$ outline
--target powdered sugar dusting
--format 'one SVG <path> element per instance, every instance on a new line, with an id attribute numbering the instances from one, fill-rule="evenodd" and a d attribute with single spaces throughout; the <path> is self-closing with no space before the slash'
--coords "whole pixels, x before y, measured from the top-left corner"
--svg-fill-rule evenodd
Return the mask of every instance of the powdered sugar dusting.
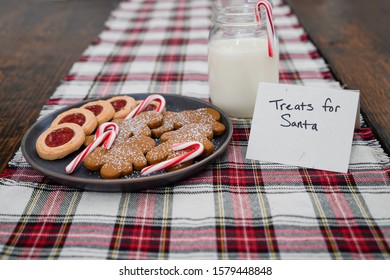
<path id="1" fill-rule="evenodd" d="M 214 140 L 213 127 L 216 122 L 212 115 L 207 112 L 206 108 L 195 110 L 190 110 L 179 112 L 170 112 L 158 113 L 154 111 L 147 111 L 143 112 L 131 119 L 117 119 L 112 121 L 119 125 L 120 131 L 118 137 L 114 143 L 110 150 L 106 150 L 99 160 L 105 162 L 101 171 L 109 171 L 117 177 L 134 178 L 142 176 L 138 171 L 147 165 L 153 164 L 174 156 L 179 152 L 172 151 L 172 145 L 176 143 L 181 143 L 195 141 L 200 142 L 205 148 L 204 157 L 212 153 L 219 147 L 214 145 L 219 142 Z M 163 135 L 158 139 L 152 139 L 151 137 L 157 130 Z M 160 174 L 166 171 L 159 171 Z"/>

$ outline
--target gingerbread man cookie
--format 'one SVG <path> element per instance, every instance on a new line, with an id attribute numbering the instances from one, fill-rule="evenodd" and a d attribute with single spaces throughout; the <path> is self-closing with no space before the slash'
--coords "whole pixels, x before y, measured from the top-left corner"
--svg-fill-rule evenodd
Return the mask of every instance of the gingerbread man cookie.
<path id="1" fill-rule="evenodd" d="M 84 164 L 86 168 L 92 171 L 100 171 L 101 178 L 110 179 L 117 178 L 132 174 L 134 169 L 135 170 L 139 171 L 147 165 L 147 161 L 144 155 L 153 148 L 156 144 L 152 138 L 141 135 L 130 137 L 125 141 L 116 141 L 110 149 L 105 149 L 101 147 L 96 148 L 95 150 L 84 159 Z"/>
<path id="2" fill-rule="evenodd" d="M 120 132 L 117 140 L 115 141 L 120 141 L 128 139 L 132 136 L 137 135 L 151 136 L 151 128 L 155 128 L 161 125 L 163 116 L 160 113 L 152 111 L 147 111 L 139 114 L 131 119 L 116 119 L 111 122 L 116 123 L 119 127 Z M 92 136 L 87 136 L 84 145 L 88 145 L 94 140 L 94 135 L 90 135 Z"/>
<path id="3" fill-rule="evenodd" d="M 201 108 L 196 110 L 188 110 L 180 112 L 172 112 L 168 111 L 163 114 L 163 122 L 161 126 L 155 129 L 152 129 L 152 133 L 153 137 L 158 138 L 164 133 L 172 130 L 177 129 L 185 125 L 193 123 L 199 123 L 212 126 L 214 135 L 222 135 L 225 130 L 225 126 L 220 122 L 220 113 L 212 108 Z"/>
<path id="4" fill-rule="evenodd" d="M 117 119 L 112 121 L 119 126 L 119 133 L 112 147 L 108 150 L 101 147 L 96 148 L 92 153 L 85 158 L 84 164 L 89 170 L 96 171 L 100 171 L 101 178 L 116 178 L 128 175 L 132 173 L 134 169 L 138 171 L 147 165 L 145 154 L 156 145 L 155 139 L 150 138 L 151 132 L 149 127 L 156 127 L 160 125 L 162 121 L 162 114 L 152 111 L 146 111 L 148 112 L 143 112 L 131 119 Z"/>
<path id="5" fill-rule="evenodd" d="M 198 123 L 207 125 L 211 125 L 213 130 L 214 135 L 222 135 L 225 130 L 225 126 L 220 122 L 220 114 L 217 110 L 210 108 L 202 108 L 195 110 L 190 110 L 182 111 L 178 120 L 174 124 L 175 130 L 187 124 L 194 123 Z"/>
<path id="6" fill-rule="evenodd" d="M 153 138 L 160 138 L 163 133 L 171 131 L 175 129 L 174 124 L 179 121 L 180 115 L 180 113 L 168 111 L 167 111 L 163 113 L 163 118 L 161 126 L 158 127 L 151 130 Z"/>

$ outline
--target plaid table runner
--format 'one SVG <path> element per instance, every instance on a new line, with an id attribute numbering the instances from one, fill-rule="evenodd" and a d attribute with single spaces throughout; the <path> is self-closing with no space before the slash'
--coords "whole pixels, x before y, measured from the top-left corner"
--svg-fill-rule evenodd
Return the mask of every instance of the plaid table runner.
<path id="1" fill-rule="evenodd" d="M 100 259 L 390 259 L 390 169 L 388 156 L 384 154 L 369 128 L 365 126 L 354 134 L 349 174 L 342 174 L 276 164 L 245 160 L 250 121 L 234 119 L 234 135 L 227 152 L 218 160 L 196 176 L 172 185 L 136 193 L 104 193 L 84 192 L 60 185 L 31 168 L 18 151 L 0 176 L 0 259 L 62 259 L 77 258 Z M 208 99 L 207 52 L 207 41 L 210 25 L 210 0 L 131 0 L 121 2 L 110 16 L 102 33 L 85 51 L 42 110 L 42 115 L 81 100 L 112 95 L 146 92 L 178 94 Z M 277 32 L 280 40 L 281 60 L 280 82 L 340 88 L 323 59 L 288 6 L 281 1 L 274 1 Z"/>

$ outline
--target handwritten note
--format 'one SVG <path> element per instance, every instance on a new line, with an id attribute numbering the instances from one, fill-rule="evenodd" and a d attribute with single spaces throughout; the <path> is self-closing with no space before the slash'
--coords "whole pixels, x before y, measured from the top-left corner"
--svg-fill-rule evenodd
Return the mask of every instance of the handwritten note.
<path id="1" fill-rule="evenodd" d="M 360 122 L 356 120 L 358 116 L 359 92 L 357 91 L 309 87 L 292 85 L 259 83 L 258 91 L 246 158 L 252 159 L 338 172 L 347 173 L 354 129 Z"/>

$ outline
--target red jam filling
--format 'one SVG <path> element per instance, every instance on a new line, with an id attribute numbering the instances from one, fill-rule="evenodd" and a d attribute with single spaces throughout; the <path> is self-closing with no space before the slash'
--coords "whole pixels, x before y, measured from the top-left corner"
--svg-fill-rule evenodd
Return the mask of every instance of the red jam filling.
<path id="1" fill-rule="evenodd" d="M 100 105 L 93 105 L 85 107 L 87 109 L 93 112 L 95 116 L 99 115 L 103 110 L 103 107 Z"/>
<path id="2" fill-rule="evenodd" d="M 63 127 L 55 130 L 48 134 L 45 140 L 45 144 L 49 147 L 57 147 L 65 144 L 71 140 L 74 137 L 75 133 L 72 129 L 67 127 Z"/>
<path id="3" fill-rule="evenodd" d="M 124 107 L 125 107 L 127 102 L 125 102 L 127 101 L 122 99 L 118 99 L 111 102 L 111 103 L 115 110 L 115 112 L 121 111 L 120 110 Z"/>
<path id="4" fill-rule="evenodd" d="M 82 126 L 85 123 L 86 119 L 84 115 L 80 113 L 76 113 L 74 114 L 70 114 L 66 116 L 60 120 L 59 124 L 66 123 L 74 123 L 80 125 L 78 126 Z"/>

